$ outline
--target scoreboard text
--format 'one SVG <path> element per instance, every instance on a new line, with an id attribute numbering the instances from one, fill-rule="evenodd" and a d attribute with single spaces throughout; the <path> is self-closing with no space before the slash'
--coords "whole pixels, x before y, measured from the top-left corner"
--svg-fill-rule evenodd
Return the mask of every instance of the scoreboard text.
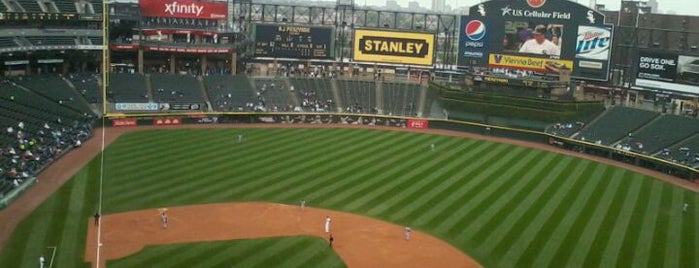
<path id="1" fill-rule="evenodd" d="M 287 25 L 262 24 L 255 24 L 255 56 L 260 57 L 300 58 L 332 58 L 333 44 L 333 39 L 332 28 L 328 27 L 295 26 Z"/>

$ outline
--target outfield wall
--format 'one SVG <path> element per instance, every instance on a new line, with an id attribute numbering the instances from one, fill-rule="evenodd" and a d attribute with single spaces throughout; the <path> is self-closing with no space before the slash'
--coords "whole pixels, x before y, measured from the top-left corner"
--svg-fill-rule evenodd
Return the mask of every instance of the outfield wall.
<path id="1" fill-rule="evenodd" d="M 378 115 L 323 113 L 207 113 L 189 114 L 184 113 L 180 114 L 130 114 L 107 115 L 105 126 L 120 127 L 133 127 L 141 125 L 163 125 L 161 126 L 188 124 L 244 124 L 248 123 L 291 124 L 339 124 L 423 129 L 427 128 L 457 131 L 547 144 L 569 150 L 603 157 L 657 171 L 691 181 L 699 180 L 699 170 L 661 159 L 650 156 L 622 150 L 607 146 L 553 135 L 544 132 L 453 120 L 412 118 Z"/>

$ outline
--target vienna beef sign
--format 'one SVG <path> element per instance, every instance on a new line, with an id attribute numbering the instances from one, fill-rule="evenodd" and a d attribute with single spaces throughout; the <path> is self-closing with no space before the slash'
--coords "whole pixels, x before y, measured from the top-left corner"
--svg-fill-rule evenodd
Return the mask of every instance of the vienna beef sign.
<path id="1" fill-rule="evenodd" d="M 180 0 L 140 0 L 139 4 L 142 16 L 153 17 L 187 18 L 206 19 L 226 19 L 228 10 L 226 2 L 211 2 Z"/>

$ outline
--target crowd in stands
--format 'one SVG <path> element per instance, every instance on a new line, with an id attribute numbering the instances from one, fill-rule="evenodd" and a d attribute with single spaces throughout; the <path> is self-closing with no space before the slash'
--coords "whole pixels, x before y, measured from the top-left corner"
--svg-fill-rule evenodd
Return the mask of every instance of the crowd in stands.
<path id="1" fill-rule="evenodd" d="M 43 102 L 47 103 L 56 103 L 54 109 L 38 110 L 24 105 L 38 100 L 21 100 L 20 98 L 34 95 L 21 94 L 13 81 L 4 78 L 0 84 L 0 96 L 3 103 L 0 115 L 0 123 L 2 128 L 0 138 L 1 153 L 0 158 L 0 198 L 13 189 L 23 184 L 26 180 L 35 176 L 48 164 L 72 148 L 81 146 L 91 135 L 93 117 L 86 112 L 80 116 L 77 111 L 72 111 L 55 102 Z M 51 113 L 60 110 L 65 111 L 65 114 Z"/>

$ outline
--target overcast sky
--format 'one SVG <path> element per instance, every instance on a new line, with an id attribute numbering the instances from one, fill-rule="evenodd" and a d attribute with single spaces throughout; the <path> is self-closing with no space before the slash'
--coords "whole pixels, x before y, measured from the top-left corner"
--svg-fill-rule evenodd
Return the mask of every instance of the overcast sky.
<path id="1" fill-rule="evenodd" d="M 699 2 L 696 0 L 657 0 L 659 10 L 663 13 L 667 13 L 667 11 L 674 11 L 674 13 L 686 15 L 699 16 Z M 446 0 L 446 3 L 454 8 L 462 6 L 471 6 L 480 2 L 480 0 Z M 604 4 L 607 8 L 607 10 L 618 10 L 621 2 L 621 0 L 596 0 L 598 4 Z M 386 0 L 355 0 L 355 3 L 361 6 L 365 1 L 370 5 L 374 4 L 385 5 Z M 432 0 L 414 0 L 419 2 L 421 6 L 430 8 Z M 413 0 L 396 0 L 401 6 L 406 7 L 408 2 Z M 589 6 L 590 0 L 579 0 L 575 2 L 588 6 Z"/>

